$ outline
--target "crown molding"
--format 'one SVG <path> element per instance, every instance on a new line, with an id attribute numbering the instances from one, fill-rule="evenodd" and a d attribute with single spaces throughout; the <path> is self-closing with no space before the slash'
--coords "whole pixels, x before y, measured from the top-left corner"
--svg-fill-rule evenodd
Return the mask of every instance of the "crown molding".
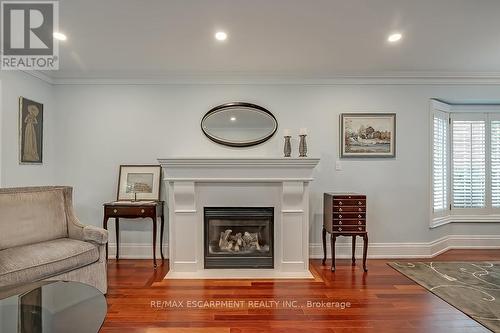
<path id="1" fill-rule="evenodd" d="M 22 71 L 52 85 L 317 85 L 321 86 L 336 85 L 500 85 L 500 72 L 492 72 L 488 73 L 480 72 L 389 72 L 351 75 L 347 74 L 342 74 L 326 76 L 322 75 L 286 75 L 275 73 L 202 73 L 194 75 L 174 73 L 162 76 L 148 77 L 71 77 L 63 78 L 53 77 L 39 71 Z"/>
<path id="2" fill-rule="evenodd" d="M 53 85 L 57 84 L 56 83 L 55 79 L 54 79 L 51 77 L 40 71 L 36 70 L 20 70 L 20 72 L 22 72 L 33 77 L 38 79 L 46 83 Z"/>

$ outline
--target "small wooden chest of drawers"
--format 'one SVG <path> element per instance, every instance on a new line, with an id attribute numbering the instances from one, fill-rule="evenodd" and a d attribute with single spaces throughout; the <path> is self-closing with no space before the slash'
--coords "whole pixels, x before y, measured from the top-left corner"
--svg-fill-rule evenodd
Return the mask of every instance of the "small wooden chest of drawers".
<path id="1" fill-rule="evenodd" d="M 366 196 L 357 194 L 340 194 L 324 193 L 325 209 L 324 213 L 325 215 L 326 228 L 330 233 L 361 232 L 366 232 Z M 331 224 L 331 230 L 329 227 Z"/>
<path id="2" fill-rule="evenodd" d="M 324 208 L 323 241 L 324 258 L 323 263 L 326 261 L 326 233 L 331 233 L 332 253 L 332 271 L 335 271 L 335 241 L 337 236 L 352 236 L 352 262 L 355 263 L 355 244 L 356 236 L 363 237 L 364 242 L 363 261 L 363 267 L 366 272 L 366 256 L 368 240 L 366 228 L 366 195 L 351 193 L 324 193 Z"/>

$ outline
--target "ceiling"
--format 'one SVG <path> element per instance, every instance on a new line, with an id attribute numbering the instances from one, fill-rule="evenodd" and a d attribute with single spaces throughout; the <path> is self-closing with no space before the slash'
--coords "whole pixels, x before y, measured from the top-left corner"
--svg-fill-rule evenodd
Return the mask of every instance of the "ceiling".
<path id="1" fill-rule="evenodd" d="M 500 0 L 147 0 L 60 0 L 60 30 L 68 36 L 68 40 L 60 44 L 60 70 L 44 73 L 54 79 L 91 78 L 163 78 L 171 76 L 249 75 L 265 75 L 315 77 L 387 75 L 396 73 L 447 74 L 483 74 L 500 73 Z M 387 43 L 387 36 L 394 31 L 402 32 L 404 38 L 396 44 Z M 229 36 L 225 42 L 217 42 L 212 35 L 219 30 L 225 30 Z"/>

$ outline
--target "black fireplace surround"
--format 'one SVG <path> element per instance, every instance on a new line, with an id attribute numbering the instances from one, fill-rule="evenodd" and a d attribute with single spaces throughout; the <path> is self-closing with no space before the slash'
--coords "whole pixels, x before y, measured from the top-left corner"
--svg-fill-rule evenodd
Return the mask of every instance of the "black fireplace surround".
<path id="1" fill-rule="evenodd" d="M 204 207 L 204 269 L 227 268 L 274 268 L 274 251 L 273 247 L 274 239 L 274 207 Z"/>

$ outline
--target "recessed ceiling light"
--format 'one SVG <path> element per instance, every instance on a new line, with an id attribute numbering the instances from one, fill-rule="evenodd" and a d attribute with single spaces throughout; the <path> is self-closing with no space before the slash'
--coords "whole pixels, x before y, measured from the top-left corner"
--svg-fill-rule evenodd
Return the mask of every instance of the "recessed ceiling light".
<path id="1" fill-rule="evenodd" d="M 227 33 L 223 31 L 220 31 L 215 33 L 215 38 L 219 41 L 225 41 L 227 38 Z"/>
<path id="2" fill-rule="evenodd" d="M 61 41 L 65 41 L 67 40 L 67 36 L 65 34 L 58 32 L 54 32 L 53 35 L 54 38 Z"/>
<path id="3" fill-rule="evenodd" d="M 237 120 L 236 117 L 234 117 L 234 116 L 229 119 L 233 122 L 235 122 Z"/>
<path id="4" fill-rule="evenodd" d="M 387 38 L 388 42 L 389 42 L 393 43 L 398 41 L 402 39 L 402 34 L 400 33 L 394 33 L 388 36 L 390 37 Z"/>

